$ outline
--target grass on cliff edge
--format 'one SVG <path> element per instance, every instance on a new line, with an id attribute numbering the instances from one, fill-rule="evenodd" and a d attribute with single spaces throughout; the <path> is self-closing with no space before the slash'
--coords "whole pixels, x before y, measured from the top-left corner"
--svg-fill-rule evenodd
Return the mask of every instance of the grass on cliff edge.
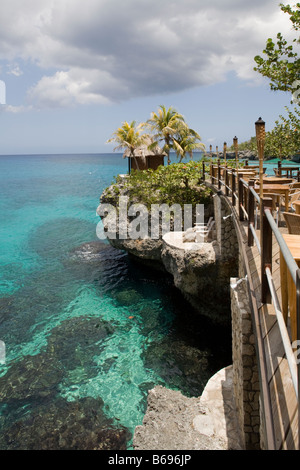
<path id="1" fill-rule="evenodd" d="M 175 204 L 192 204 L 192 205 L 209 203 L 212 193 L 202 182 L 202 162 L 196 161 L 190 161 L 186 163 L 176 163 L 166 166 L 161 166 L 155 171 L 150 169 L 142 171 L 132 170 L 131 174 L 125 180 L 119 176 L 115 177 L 115 183 L 105 190 L 103 195 L 106 201 L 117 206 L 119 195 L 127 195 L 132 203 L 142 203 L 150 209 L 151 204 L 166 204 L 170 205 Z"/>

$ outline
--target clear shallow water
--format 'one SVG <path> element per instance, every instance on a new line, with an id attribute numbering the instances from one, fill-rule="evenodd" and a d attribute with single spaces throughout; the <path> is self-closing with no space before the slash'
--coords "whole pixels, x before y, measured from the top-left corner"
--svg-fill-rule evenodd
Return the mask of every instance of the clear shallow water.
<path id="1" fill-rule="evenodd" d="M 0 448 L 10 448 L 10 442 L 20 440 L 21 444 L 35 432 L 30 418 L 41 414 L 49 429 L 66 412 L 65 427 L 68 426 L 69 405 L 82 403 L 84 399 L 102 400 L 102 411 L 112 425 L 123 426 L 132 434 L 136 425 L 143 423 L 148 390 L 159 384 L 182 391 L 186 396 L 199 396 L 211 375 L 231 362 L 231 330 L 211 323 L 206 317 L 199 319 L 174 287 L 171 277 L 135 262 L 123 253 L 98 240 L 96 234 L 96 227 L 99 221 L 96 211 L 102 190 L 112 182 L 114 176 L 127 171 L 127 162 L 116 154 L 95 155 L 0 156 L 0 339 L 6 345 L 6 362 L 0 366 Z M 93 400 L 84 403 L 86 413 L 93 412 Z M 27 419 L 20 438 L 18 422 Z M 127 446 L 132 446 L 129 436 Z"/>
<path id="2" fill-rule="evenodd" d="M 263 166 L 266 170 L 266 174 L 271 176 L 275 176 L 274 169 L 275 168 L 277 168 L 278 160 L 279 159 L 271 159 L 263 162 Z M 282 167 L 287 166 L 291 167 L 294 166 L 298 168 L 299 167 L 299 163 L 293 162 L 289 160 L 282 160 Z M 257 165 L 260 163 L 257 161 L 249 161 L 249 166 L 253 165 Z"/>

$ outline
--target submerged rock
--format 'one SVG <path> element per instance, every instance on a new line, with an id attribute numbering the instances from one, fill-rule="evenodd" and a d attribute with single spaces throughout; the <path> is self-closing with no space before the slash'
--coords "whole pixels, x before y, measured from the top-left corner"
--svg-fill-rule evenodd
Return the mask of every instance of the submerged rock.
<path id="1" fill-rule="evenodd" d="M 101 399 L 86 398 L 73 402 L 68 402 L 60 398 L 52 402 L 42 406 L 37 407 L 35 411 L 9 426 L 7 425 L 0 434 L 0 450 L 126 450 L 127 443 L 131 437 L 129 431 L 123 426 L 115 426 L 113 420 L 106 418 L 102 410 L 103 402 Z"/>
<path id="2" fill-rule="evenodd" d="M 90 362 L 92 362 L 92 356 L 98 354 L 101 348 L 105 347 L 105 339 L 112 334 L 114 330 L 111 324 L 96 317 L 83 317 L 67 319 L 51 330 L 46 351 L 52 361 L 58 361 L 63 364 L 66 368 L 73 368 L 86 365 Z"/>
<path id="3" fill-rule="evenodd" d="M 112 290 L 111 295 L 120 305 L 125 306 L 130 306 L 137 303 L 142 301 L 143 297 L 134 289 L 123 289 L 125 290 L 113 291 Z"/>
<path id="4" fill-rule="evenodd" d="M 182 340 L 167 338 L 158 342 L 154 342 L 150 344 L 144 354 L 145 366 L 153 370 L 172 388 L 180 389 L 185 395 L 192 396 L 199 396 L 202 392 L 206 382 L 211 374 L 208 365 L 209 360 L 207 351 L 202 351 Z"/>
<path id="5" fill-rule="evenodd" d="M 110 245 L 100 241 L 93 241 L 85 243 L 80 245 L 73 249 L 70 253 L 71 259 L 90 262 L 97 261 L 101 261 L 103 251 L 106 250 L 111 249 Z"/>
<path id="6" fill-rule="evenodd" d="M 21 360 L 12 364 L 4 376 L 0 377 L 0 403 L 7 403 L 30 400 L 40 398 L 44 399 L 55 395 L 58 391 L 61 382 L 69 384 L 85 381 L 97 374 L 96 365 L 92 357 L 100 352 L 105 346 L 105 339 L 114 332 L 110 323 L 91 317 L 79 317 L 66 320 L 51 330 L 46 350 L 34 356 L 26 356 Z"/>
<path id="7" fill-rule="evenodd" d="M 81 219 L 67 217 L 50 220 L 46 223 L 40 226 L 30 235 L 28 243 L 29 249 L 36 252 L 43 258 L 51 259 L 58 258 L 64 258 L 69 247 L 76 246 L 83 240 L 86 239 L 87 234 L 95 232 L 95 225 Z"/>
<path id="8" fill-rule="evenodd" d="M 7 403 L 18 400 L 24 400 L 36 398 L 45 398 L 55 394 L 58 386 L 63 376 L 63 367 L 59 364 L 51 362 L 46 354 L 39 354 L 35 356 L 27 356 L 22 360 L 12 365 L 4 376 L 0 377 L 0 402 Z"/>

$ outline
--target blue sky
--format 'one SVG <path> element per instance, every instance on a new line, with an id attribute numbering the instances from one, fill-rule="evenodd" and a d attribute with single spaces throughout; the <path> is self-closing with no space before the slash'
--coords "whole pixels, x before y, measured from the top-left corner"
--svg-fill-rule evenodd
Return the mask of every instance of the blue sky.
<path id="1" fill-rule="evenodd" d="M 241 143 L 255 134 L 254 122 L 261 116 L 266 122 L 266 129 L 271 130 L 278 116 L 285 113 L 284 106 L 290 106 L 290 96 L 281 92 L 271 92 L 267 80 L 254 71 L 254 56 L 261 53 L 268 37 L 275 38 L 279 30 L 288 38 L 292 35 L 290 22 L 274 0 L 254 1 L 234 0 L 168 0 L 164 2 L 157 0 L 86 0 L 84 10 L 79 0 L 2 0 L 0 8 L 0 83 L 0 154 L 63 153 L 100 153 L 113 151 L 113 145 L 105 142 L 123 121 L 144 121 L 162 104 L 175 107 L 185 117 L 188 124 L 200 134 L 205 145 L 222 148 L 224 140 L 231 146 L 233 137 L 237 135 Z M 3 82 L 6 89 L 6 99 L 4 104 Z"/>

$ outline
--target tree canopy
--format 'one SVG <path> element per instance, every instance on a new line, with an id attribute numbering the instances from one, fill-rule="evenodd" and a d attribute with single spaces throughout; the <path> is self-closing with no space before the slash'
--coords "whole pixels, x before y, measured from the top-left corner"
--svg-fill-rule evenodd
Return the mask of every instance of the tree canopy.
<path id="1" fill-rule="evenodd" d="M 154 134 L 153 137 L 153 146 L 158 144 L 159 142 L 164 141 L 163 150 L 168 154 L 168 163 L 170 163 L 169 153 L 171 149 L 175 150 L 176 154 L 180 162 L 188 153 L 192 159 L 192 152 L 197 149 L 204 150 L 205 146 L 201 142 L 201 138 L 199 134 L 188 126 L 183 116 L 177 112 L 175 108 L 171 107 L 167 108 L 162 104 L 156 112 L 151 113 L 151 117 L 147 120 L 146 125 Z"/>
<path id="2" fill-rule="evenodd" d="M 130 123 L 126 121 L 123 122 L 121 127 L 120 127 L 115 131 L 110 139 L 108 139 L 107 143 L 114 142 L 118 145 L 113 149 L 115 150 L 124 149 L 128 148 L 132 156 L 135 149 L 144 143 L 146 136 L 140 133 L 143 125 L 139 124 L 137 127 L 135 120 Z"/>
<path id="3" fill-rule="evenodd" d="M 164 105 L 160 105 L 157 112 L 152 112 L 149 119 L 145 122 L 137 125 L 135 121 L 129 123 L 125 121 L 120 128 L 115 131 L 112 136 L 107 142 L 116 142 L 117 144 L 114 150 L 125 148 L 129 149 L 133 157 L 134 155 L 134 150 L 143 144 L 151 142 L 148 146 L 150 150 L 163 142 L 163 151 L 168 155 L 168 165 L 170 162 L 170 150 L 173 149 L 180 161 L 188 155 L 192 158 L 193 150 L 205 150 L 205 145 L 201 142 L 201 138 L 199 134 L 188 126 L 183 116 L 175 108 L 171 107 L 167 109 Z M 145 131 L 149 130 L 150 134 Z"/>
<path id="4" fill-rule="evenodd" d="M 293 111 L 286 107 L 287 116 L 280 115 L 278 120 L 275 122 L 275 126 L 271 131 L 266 133 L 265 155 L 280 158 L 291 156 L 300 151 L 300 136 L 299 132 L 300 126 L 300 59 L 297 48 L 300 42 L 300 38 L 298 32 L 300 28 L 300 2 L 293 6 L 285 4 L 280 4 L 281 11 L 289 15 L 289 19 L 292 24 L 292 29 L 295 33 L 294 38 L 289 42 L 283 37 L 282 33 L 278 32 L 276 41 L 270 38 L 267 40 L 265 49 L 263 51 L 263 56 L 257 55 L 254 59 L 257 65 L 254 69 L 262 75 L 270 79 L 270 88 L 274 91 L 282 91 L 291 93 L 291 101 L 294 105 Z"/>
<path id="5" fill-rule="evenodd" d="M 294 6 L 280 4 L 281 10 L 289 15 L 292 26 L 296 34 L 291 43 L 286 40 L 280 32 L 277 35 L 276 43 L 272 38 L 268 38 L 265 49 L 263 51 L 264 57 L 257 55 L 254 59 L 257 65 L 254 69 L 264 76 L 270 78 L 270 88 L 273 90 L 287 91 L 293 93 L 297 87 L 296 81 L 300 79 L 300 58 L 297 51 L 296 52 L 295 47 L 300 41 L 299 36 L 297 33 L 300 28 L 300 3 L 298 3 Z"/>

